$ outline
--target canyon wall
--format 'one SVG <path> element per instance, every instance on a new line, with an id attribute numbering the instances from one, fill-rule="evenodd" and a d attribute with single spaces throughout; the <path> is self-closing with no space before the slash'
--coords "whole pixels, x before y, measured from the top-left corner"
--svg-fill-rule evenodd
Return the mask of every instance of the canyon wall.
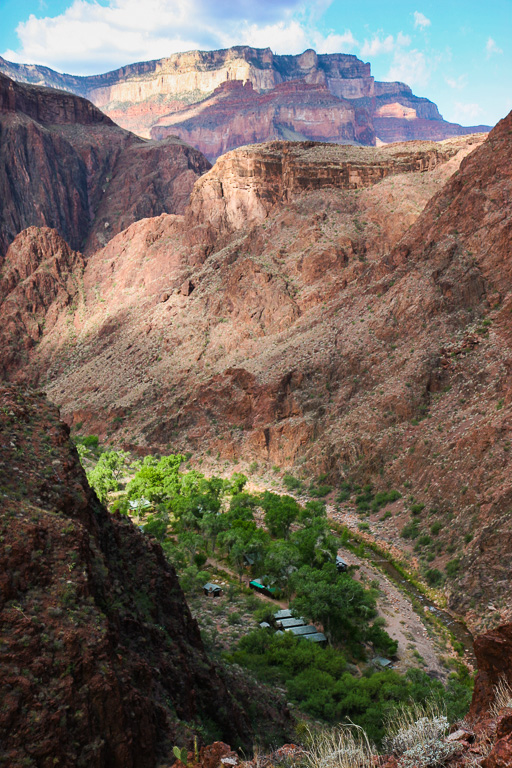
<path id="1" fill-rule="evenodd" d="M 88 253 L 105 244 L 108 240 L 135 220 L 164 212 L 183 213 L 195 180 L 210 167 L 208 161 L 197 151 L 177 139 L 169 139 L 164 142 L 148 142 L 121 129 L 89 102 L 70 93 L 20 84 L 0 74 L 0 162 L 4 170 L 0 178 L 0 263 L 9 245 L 18 233 L 30 226 L 53 227 L 72 247 Z"/>
<path id="2" fill-rule="evenodd" d="M 236 46 L 226 50 L 179 53 L 163 59 L 135 64 L 101 75 L 82 77 L 60 74 L 43 67 L 10 63 L 0 58 L 0 71 L 17 80 L 64 89 L 87 97 L 120 125 L 142 136 L 158 138 L 176 134 L 190 142 L 212 161 L 224 152 L 245 144 L 276 139 L 305 139 L 374 145 L 378 140 L 386 143 L 411 139 L 440 139 L 488 129 L 484 126 L 464 127 L 444 121 L 435 104 L 425 98 L 415 96 L 406 84 L 375 82 L 368 64 L 349 54 L 320 54 L 310 49 L 299 55 L 274 55 L 270 49 L 258 49 L 247 46 Z M 240 87 L 228 88 L 236 82 Z"/>

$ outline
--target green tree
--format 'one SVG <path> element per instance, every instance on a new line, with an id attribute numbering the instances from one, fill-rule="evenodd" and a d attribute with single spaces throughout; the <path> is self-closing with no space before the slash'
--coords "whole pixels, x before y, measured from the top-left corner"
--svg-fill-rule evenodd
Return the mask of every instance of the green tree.
<path id="1" fill-rule="evenodd" d="M 297 547 L 290 542 L 279 540 L 275 541 L 271 541 L 266 552 L 263 567 L 265 574 L 269 576 L 272 583 L 277 585 L 282 589 L 285 594 L 289 594 L 290 588 L 290 577 L 298 568 L 301 564 L 301 556 Z"/>
<path id="2" fill-rule="evenodd" d="M 291 603 L 291 608 L 299 615 L 303 615 L 313 622 L 322 624 L 329 641 L 341 642 L 351 647 L 354 652 L 358 650 L 358 644 L 365 639 L 369 628 L 370 620 L 376 616 L 375 600 L 372 594 L 348 574 L 338 574 L 333 563 L 326 563 L 322 569 L 314 569 L 305 565 L 291 578 L 297 595 Z"/>
<path id="3" fill-rule="evenodd" d="M 326 519 L 322 517 L 316 517 L 311 520 L 307 526 L 292 533 L 290 539 L 297 548 L 300 554 L 300 561 L 301 565 L 308 565 L 312 567 L 322 567 L 325 562 L 335 562 L 335 559 L 338 546 L 338 541 L 332 534 Z"/>
<path id="4" fill-rule="evenodd" d="M 155 463 L 154 457 L 146 457 L 140 468 L 127 487 L 128 497 L 132 499 L 144 497 L 153 502 L 160 502 L 171 499 L 181 491 L 181 477 L 179 473 L 179 469 L 184 459 L 182 455 L 177 454 L 163 457 Z"/>
<path id="5" fill-rule="evenodd" d="M 95 491 L 100 501 L 104 502 L 109 492 L 115 491 L 119 490 L 119 480 L 125 470 L 128 454 L 123 451 L 109 451 L 101 454 L 95 467 L 87 473 L 87 479 Z"/>
<path id="6" fill-rule="evenodd" d="M 297 519 L 301 511 L 301 507 L 295 499 L 286 495 L 282 496 L 266 491 L 261 495 L 260 502 L 265 514 L 265 523 L 268 530 L 273 536 L 286 539 L 288 538 L 291 526 Z"/>

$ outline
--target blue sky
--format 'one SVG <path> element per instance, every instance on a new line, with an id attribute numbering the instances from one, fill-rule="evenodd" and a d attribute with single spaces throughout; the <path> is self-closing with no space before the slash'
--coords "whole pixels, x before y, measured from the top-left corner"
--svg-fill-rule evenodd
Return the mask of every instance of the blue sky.
<path id="1" fill-rule="evenodd" d="M 309 47 L 325 53 L 338 52 L 352 53 L 371 63 L 375 78 L 381 80 L 401 80 L 408 83 L 417 95 L 426 96 L 437 103 L 445 119 L 467 125 L 495 123 L 512 109 L 512 0 L 492 0 L 488 3 L 457 0 L 404 0 L 356 2 L 341 0 L 149 0 L 0 0 L 0 55 L 11 61 L 43 64 L 58 70 L 79 74 L 95 74 L 137 61 L 163 57 L 177 51 L 220 48 L 240 44 L 269 47 L 277 53 L 298 53 Z"/>

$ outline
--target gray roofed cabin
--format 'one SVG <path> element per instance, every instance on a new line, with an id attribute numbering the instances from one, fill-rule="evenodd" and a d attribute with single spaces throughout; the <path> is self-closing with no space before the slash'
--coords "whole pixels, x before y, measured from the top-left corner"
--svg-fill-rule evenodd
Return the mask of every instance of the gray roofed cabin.
<path id="1" fill-rule="evenodd" d="M 219 585 L 211 583 L 206 583 L 203 587 L 204 593 L 206 596 L 213 597 L 218 597 L 222 595 L 222 589 Z"/>
<path id="2" fill-rule="evenodd" d="M 301 618 L 290 617 L 292 618 L 288 618 L 282 619 L 276 622 L 277 626 L 283 629 L 287 629 L 292 627 L 301 626 L 305 626 L 305 621 Z"/>
<path id="3" fill-rule="evenodd" d="M 348 565 L 338 554 L 336 557 L 336 567 L 338 571 L 339 572 L 343 572 L 347 571 L 348 567 Z"/>
<path id="4" fill-rule="evenodd" d="M 304 636 L 312 634 L 317 633 L 317 628 L 312 625 L 306 625 L 302 626 L 289 627 L 284 631 L 291 632 L 294 636 Z"/>
<path id="5" fill-rule="evenodd" d="M 319 632 L 314 632 L 316 633 L 309 634 L 302 636 L 307 640 L 313 642 L 320 643 L 324 643 L 328 642 L 326 637 L 323 633 Z"/>
<path id="6" fill-rule="evenodd" d="M 274 614 L 274 619 L 277 621 L 287 618 L 292 618 L 292 614 L 291 610 L 287 609 L 281 609 Z"/>
<path id="7" fill-rule="evenodd" d="M 393 668 L 393 663 L 391 660 L 381 657 L 374 657 L 372 661 L 373 665 L 379 668 L 385 669 L 389 669 Z"/>

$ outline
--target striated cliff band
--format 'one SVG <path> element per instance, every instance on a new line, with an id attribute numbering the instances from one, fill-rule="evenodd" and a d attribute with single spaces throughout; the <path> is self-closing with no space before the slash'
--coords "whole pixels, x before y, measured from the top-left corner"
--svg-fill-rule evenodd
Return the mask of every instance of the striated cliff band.
<path id="1" fill-rule="evenodd" d="M 274 55 L 271 50 L 237 46 L 226 50 L 179 53 L 163 59 L 133 64 L 105 74 L 84 77 L 62 74 L 42 66 L 15 64 L 0 58 L 0 71 L 15 80 L 67 90 L 87 98 L 121 126 L 142 136 L 157 138 L 175 135 L 192 144 L 212 160 L 225 152 L 244 144 L 275 139 L 308 139 L 370 145 L 377 143 L 419 139 L 441 140 L 453 136 L 488 130 L 487 126 L 464 127 L 444 121 L 435 104 L 425 98 L 415 96 L 405 83 L 376 82 L 371 74 L 370 65 L 349 54 L 320 54 L 310 49 L 299 55 Z"/>

